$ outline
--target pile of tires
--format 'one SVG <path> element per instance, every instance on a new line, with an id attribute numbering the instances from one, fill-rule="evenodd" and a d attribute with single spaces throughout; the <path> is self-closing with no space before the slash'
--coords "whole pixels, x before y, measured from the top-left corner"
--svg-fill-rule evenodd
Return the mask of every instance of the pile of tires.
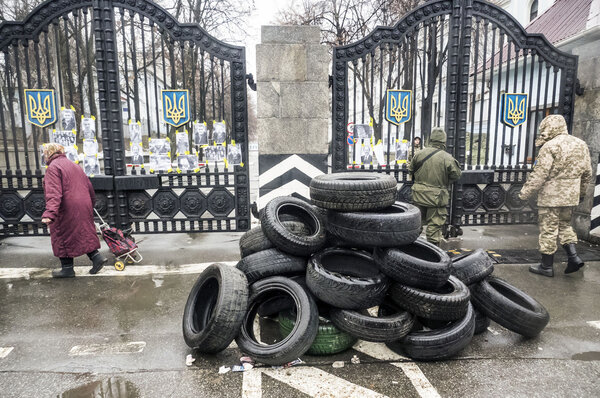
<path id="1" fill-rule="evenodd" d="M 493 276 L 493 261 L 482 249 L 451 260 L 444 251 L 418 237 L 421 231 L 419 209 L 409 204 L 396 201 L 396 180 L 390 175 L 353 172 L 318 176 L 311 181 L 310 190 L 312 205 L 294 197 L 281 197 L 271 200 L 259 214 L 261 225 L 245 233 L 240 240 L 241 259 L 235 268 L 215 263 L 202 273 L 191 291 L 184 311 L 183 332 L 186 343 L 202 352 L 215 353 L 227 347 L 234 339 L 241 350 L 257 361 L 270 365 L 286 364 L 306 353 L 313 355 L 328 355 L 349 349 L 358 339 L 384 343 L 393 350 L 416 360 L 438 360 L 454 356 L 469 344 L 474 334 L 484 332 L 492 320 L 509 329 L 528 337 L 536 336 L 549 321 L 548 313 L 539 303 L 507 282 Z M 262 341 L 256 327 L 257 321 L 264 318 L 278 324 L 278 336 Z"/>

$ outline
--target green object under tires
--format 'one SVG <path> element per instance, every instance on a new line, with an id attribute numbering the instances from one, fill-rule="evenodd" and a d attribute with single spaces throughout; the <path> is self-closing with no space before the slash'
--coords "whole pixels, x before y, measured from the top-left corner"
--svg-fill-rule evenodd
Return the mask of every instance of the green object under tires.
<path id="1" fill-rule="evenodd" d="M 350 348 L 356 343 L 358 339 L 345 332 L 340 330 L 327 319 L 319 316 L 319 322 L 318 331 L 314 341 L 307 352 L 310 355 L 328 355 L 338 353 L 346 350 Z M 284 339 L 292 330 L 295 323 L 295 316 L 289 311 L 281 311 L 278 317 L 280 331 Z"/>

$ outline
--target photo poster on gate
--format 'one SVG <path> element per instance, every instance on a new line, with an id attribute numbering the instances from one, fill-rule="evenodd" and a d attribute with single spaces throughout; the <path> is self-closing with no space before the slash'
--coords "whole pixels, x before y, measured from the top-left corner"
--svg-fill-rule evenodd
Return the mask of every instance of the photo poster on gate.
<path id="1" fill-rule="evenodd" d="M 83 136 L 84 139 L 96 139 L 96 129 L 95 118 L 94 116 L 88 117 L 84 117 L 82 114 L 81 119 L 81 129 Z"/>
<path id="2" fill-rule="evenodd" d="M 131 120 L 129 120 L 128 125 L 128 129 L 130 141 L 132 143 L 142 143 L 141 122 L 139 121 L 135 122 Z"/>
<path id="3" fill-rule="evenodd" d="M 144 164 L 143 147 L 141 142 L 139 143 L 135 143 L 131 142 L 130 144 L 131 160 L 131 164 L 136 166 L 140 165 L 143 169 Z"/>
<path id="4" fill-rule="evenodd" d="M 76 163 L 79 163 L 78 149 L 76 143 L 76 130 L 53 130 L 50 135 L 50 142 L 59 144 L 63 146 L 66 157 L 70 160 Z"/>
<path id="5" fill-rule="evenodd" d="M 201 123 L 196 120 L 193 124 L 193 144 L 196 146 L 204 146 L 209 145 L 208 134 L 208 129 L 206 121 Z"/>
<path id="6" fill-rule="evenodd" d="M 212 146 L 208 146 L 204 148 L 205 159 L 207 162 L 212 161 L 216 162 L 224 160 L 226 155 L 226 147 L 223 145 L 219 145 L 213 144 Z"/>
<path id="7" fill-rule="evenodd" d="M 232 139 L 231 144 L 227 145 L 227 150 L 226 167 L 234 166 L 242 164 L 242 144 L 237 144 Z"/>
<path id="8" fill-rule="evenodd" d="M 189 135 L 187 130 L 184 130 L 184 132 L 180 132 L 176 130 L 176 155 L 179 156 L 183 155 L 187 155 L 190 153 L 189 144 Z"/>
<path id="9" fill-rule="evenodd" d="M 213 143 L 217 145 L 224 145 L 226 142 L 226 124 L 224 120 L 220 122 L 213 121 L 213 126 L 212 135 Z"/>
<path id="10" fill-rule="evenodd" d="M 396 143 L 395 153 L 396 163 L 399 164 L 406 164 L 408 160 L 409 145 L 408 140 L 404 139 L 402 140 L 398 140 L 397 138 Z"/>
<path id="11" fill-rule="evenodd" d="M 372 164 L 373 159 L 373 155 L 371 143 L 371 139 L 356 139 L 354 154 L 354 163 L 363 165 L 368 164 Z"/>
<path id="12" fill-rule="evenodd" d="M 85 155 L 84 158 L 83 167 L 84 165 L 84 171 L 87 176 L 92 176 L 100 174 L 100 166 L 98 158 L 98 154 L 96 153 L 96 154 L 91 156 Z"/>
<path id="13" fill-rule="evenodd" d="M 382 166 L 386 166 L 387 164 L 384 153 L 384 148 L 381 138 L 373 148 L 373 152 L 377 161 L 378 165 Z"/>
<path id="14" fill-rule="evenodd" d="M 178 167 L 177 171 L 179 172 L 188 171 L 192 171 L 197 172 L 200 170 L 198 166 L 198 158 L 197 154 L 189 154 L 187 155 L 179 155 L 177 158 Z"/>
<path id="15" fill-rule="evenodd" d="M 164 139 L 148 139 L 149 147 L 149 162 L 150 172 L 153 173 L 156 171 L 164 171 L 171 172 L 172 170 L 170 151 L 170 140 L 168 137 Z"/>
<path id="16" fill-rule="evenodd" d="M 66 131 L 77 130 L 76 123 L 75 113 L 75 109 L 72 105 L 70 108 L 62 107 L 60 111 L 60 122 L 61 130 Z"/>

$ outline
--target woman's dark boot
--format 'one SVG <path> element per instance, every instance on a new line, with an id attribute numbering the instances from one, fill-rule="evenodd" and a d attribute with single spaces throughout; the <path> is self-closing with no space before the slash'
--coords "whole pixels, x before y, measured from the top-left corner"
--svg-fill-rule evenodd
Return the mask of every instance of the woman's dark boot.
<path id="1" fill-rule="evenodd" d="M 533 273 L 549 277 L 554 277 L 553 266 L 554 255 L 542 254 L 542 260 L 541 264 L 533 265 L 529 267 L 529 271 Z"/>
<path id="2" fill-rule="evenodd" d="M 575 243 L 564 244 L 563 247 L 568 257 L 567 266 L 564 272 L 566 274 L 572 273 L 577 271 L 584 266 L 584 263 L 577 254 L 575 246 Z"/>
<path id="3" fill-rule="evenodd" d="M 62 265 L 60 270 L 53 270 L 52 273 L 52 277 L 55 278 L 70 278 L 75 277 L 75 274 L 73 265 L 72 264 L 70 265 Z"/>
<path id="4" fill-rule="evenodd" d="M 90 274 L 96 274 L 102 269 L 104 265 L 108 260 L 108 259 L 103 256 L 98 252 L 96 252 L 92 257 L 91 255 L 90 259 L 93 263 L 92 267 L 89 271 Z"/>

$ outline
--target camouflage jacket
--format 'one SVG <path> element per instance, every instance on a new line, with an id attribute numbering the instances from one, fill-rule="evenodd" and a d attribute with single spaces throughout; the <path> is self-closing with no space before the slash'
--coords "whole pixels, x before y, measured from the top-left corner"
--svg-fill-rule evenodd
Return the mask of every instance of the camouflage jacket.
<path id="1" fill-rule="evenodd" d="M 436 128 L 432 131 L 429 146 L 415 153 L 409 166 L 409 170 L 414 173 L 413 178 L 412 195 L 413 203 L 427 207 L 446 207 L 449 201 L 449 194 L 448 187 L 461 176 L 461 170 L 459 164 L 450 154 L 445 151 L 446 134 L 441 128 Z M 438 149 L 441 150 L 424 162 L 425 158 Z"/>
<path id="2" fill-rule="evenodd" d="M 541 207 L 553 207 L 574 206 L 578 205 L 580 197 L 585 196 L 586 186 L 591 181 L 592 175 L 591 161 L 589 150 L 585 142 L 568 134 L 566 123 L 562 115 L 550 115 L 544 119 L 540 125 L 540 135 L 536 142 L 537 146 L 542 145 L 532 171 L 528 178 L 519 195 L 522 200 L 527 200 L 537 194 L 537 205 Z"/>

